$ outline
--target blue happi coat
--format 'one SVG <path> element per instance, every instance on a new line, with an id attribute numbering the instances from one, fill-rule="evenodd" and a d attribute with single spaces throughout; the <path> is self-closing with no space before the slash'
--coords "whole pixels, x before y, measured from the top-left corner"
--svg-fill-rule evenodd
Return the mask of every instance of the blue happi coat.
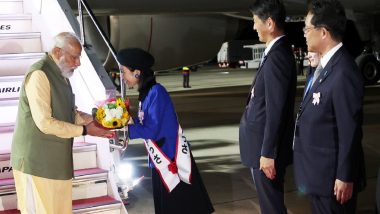
<path id="1" fill-rule="evenodd" d="M 158 144 L 165 155 L 172 160 L 174 159 L 176 150 L 176 145 L 178 129 L 178 121 L 171 98 L 166 90 L 162 85 L 157 83 L 149 91 L 146 97 L 142 100 L 139 114 L 139 118 L 134 118 L 135 123 L 128 126 L 130 139 L 135 139 L 139 138 L 152 140 Z M 154 167 L 151 162 L 150 167 Z"/>

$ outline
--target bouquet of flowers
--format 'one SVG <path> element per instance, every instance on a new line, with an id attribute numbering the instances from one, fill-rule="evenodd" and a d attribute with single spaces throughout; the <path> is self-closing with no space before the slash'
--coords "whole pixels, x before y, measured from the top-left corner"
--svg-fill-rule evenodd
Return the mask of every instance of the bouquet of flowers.
<path id="1" fill-rule="evenodd" d="M 97 123 L 101 125 L 102 127 L 110 129 L 116 129 L 124 127 L 127 123 L 130 117 L 129 112 L 129 101 L 121 98 L 111 98 L 106 100 L 99 103 L 94 116 Z"/>

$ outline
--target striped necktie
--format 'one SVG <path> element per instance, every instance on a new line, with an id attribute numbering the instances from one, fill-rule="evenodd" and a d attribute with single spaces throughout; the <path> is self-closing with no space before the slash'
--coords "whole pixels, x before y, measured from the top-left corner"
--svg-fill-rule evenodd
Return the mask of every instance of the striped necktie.
<path id="1" fill-rule="evenodd" d="M 320 74 L 323 69 L 324 68 L 320 65 L 322 64 L 319 64 L 314 72 L 312 86 L 318 78 Z"/>
<path id="2" fill-rule="evenodd" d="M 309 91 L 313 83 L 313 78 L 310 78 L 307 84 L 304 94 L 303 98 L 305 98 Z"/>
<path id="3" fill-rule="evenodd" d="M 262 55 L 262 56 L 259 66 L 260 68 L 263 64 L 264 60 L 266 57 L 265 50 Z"/>
<path id="4" fill-rule="evenodd" d="M 323 69 L 323 68 L 320 63 L 315 70 L 313 75 L 314 76 L 310 78 L 306 87 L 305 93 L 304 94 L 304 98 L 308 93 L 309 91 L 312 87 L 315 82 L 318 78 L 320 74 Z"/>

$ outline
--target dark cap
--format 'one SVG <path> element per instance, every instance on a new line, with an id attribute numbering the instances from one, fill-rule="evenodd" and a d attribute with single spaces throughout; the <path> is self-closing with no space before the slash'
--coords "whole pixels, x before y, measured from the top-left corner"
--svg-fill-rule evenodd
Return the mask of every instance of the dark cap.
<path id="1" fill-rule="evenodd" d="M 155 60 L 153 56 L 149 53 L 139 48 L 126 48 L 128 49 L 123 49 L 118 52 L 117 55 L 117 59 L 121 65 L 132 68 L 133 69 L 140 69 L 138 70 L 150 69 L 154 64 Z"/>

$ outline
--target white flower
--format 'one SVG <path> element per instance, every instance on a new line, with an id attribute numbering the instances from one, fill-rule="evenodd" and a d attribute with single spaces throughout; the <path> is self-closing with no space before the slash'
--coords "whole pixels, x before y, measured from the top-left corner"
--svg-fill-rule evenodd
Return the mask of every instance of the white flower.
<path id="1" fill-rule="evenodd" d="M 104 110 L 105 114 L 105 118 L 103 118 L 107 121 L 111 121 L 113 118 L 112 113 L 112 109 L 105 108 Z"/>
<path id="2" fill-rule="evenodd" d="M 319 104 L 321 95 L 319 91 L 318 93 L 313 93 L 313 102 L 312 100 L 313 105 L 318 105 Z"/>
<path id="3" fill-rule="evenodd" d="M 115 109 L 112 110 L 114 110 L 113 114 L 114 112 L 114 117 L 118 119 L 121 119 L 123 112 L 123 108 L 119 106 Z"/>
<path id="4" fill-rule="evenodd" d="M 104 109 L 105 113 L 105 120 L 107 121 L 111 121 L 111 120 L 116 118 L 117 119 L 121 119 L 123 114 L 123 108 L 119 106 L 118 107 L 110 109 L 105 107 Z"/>

